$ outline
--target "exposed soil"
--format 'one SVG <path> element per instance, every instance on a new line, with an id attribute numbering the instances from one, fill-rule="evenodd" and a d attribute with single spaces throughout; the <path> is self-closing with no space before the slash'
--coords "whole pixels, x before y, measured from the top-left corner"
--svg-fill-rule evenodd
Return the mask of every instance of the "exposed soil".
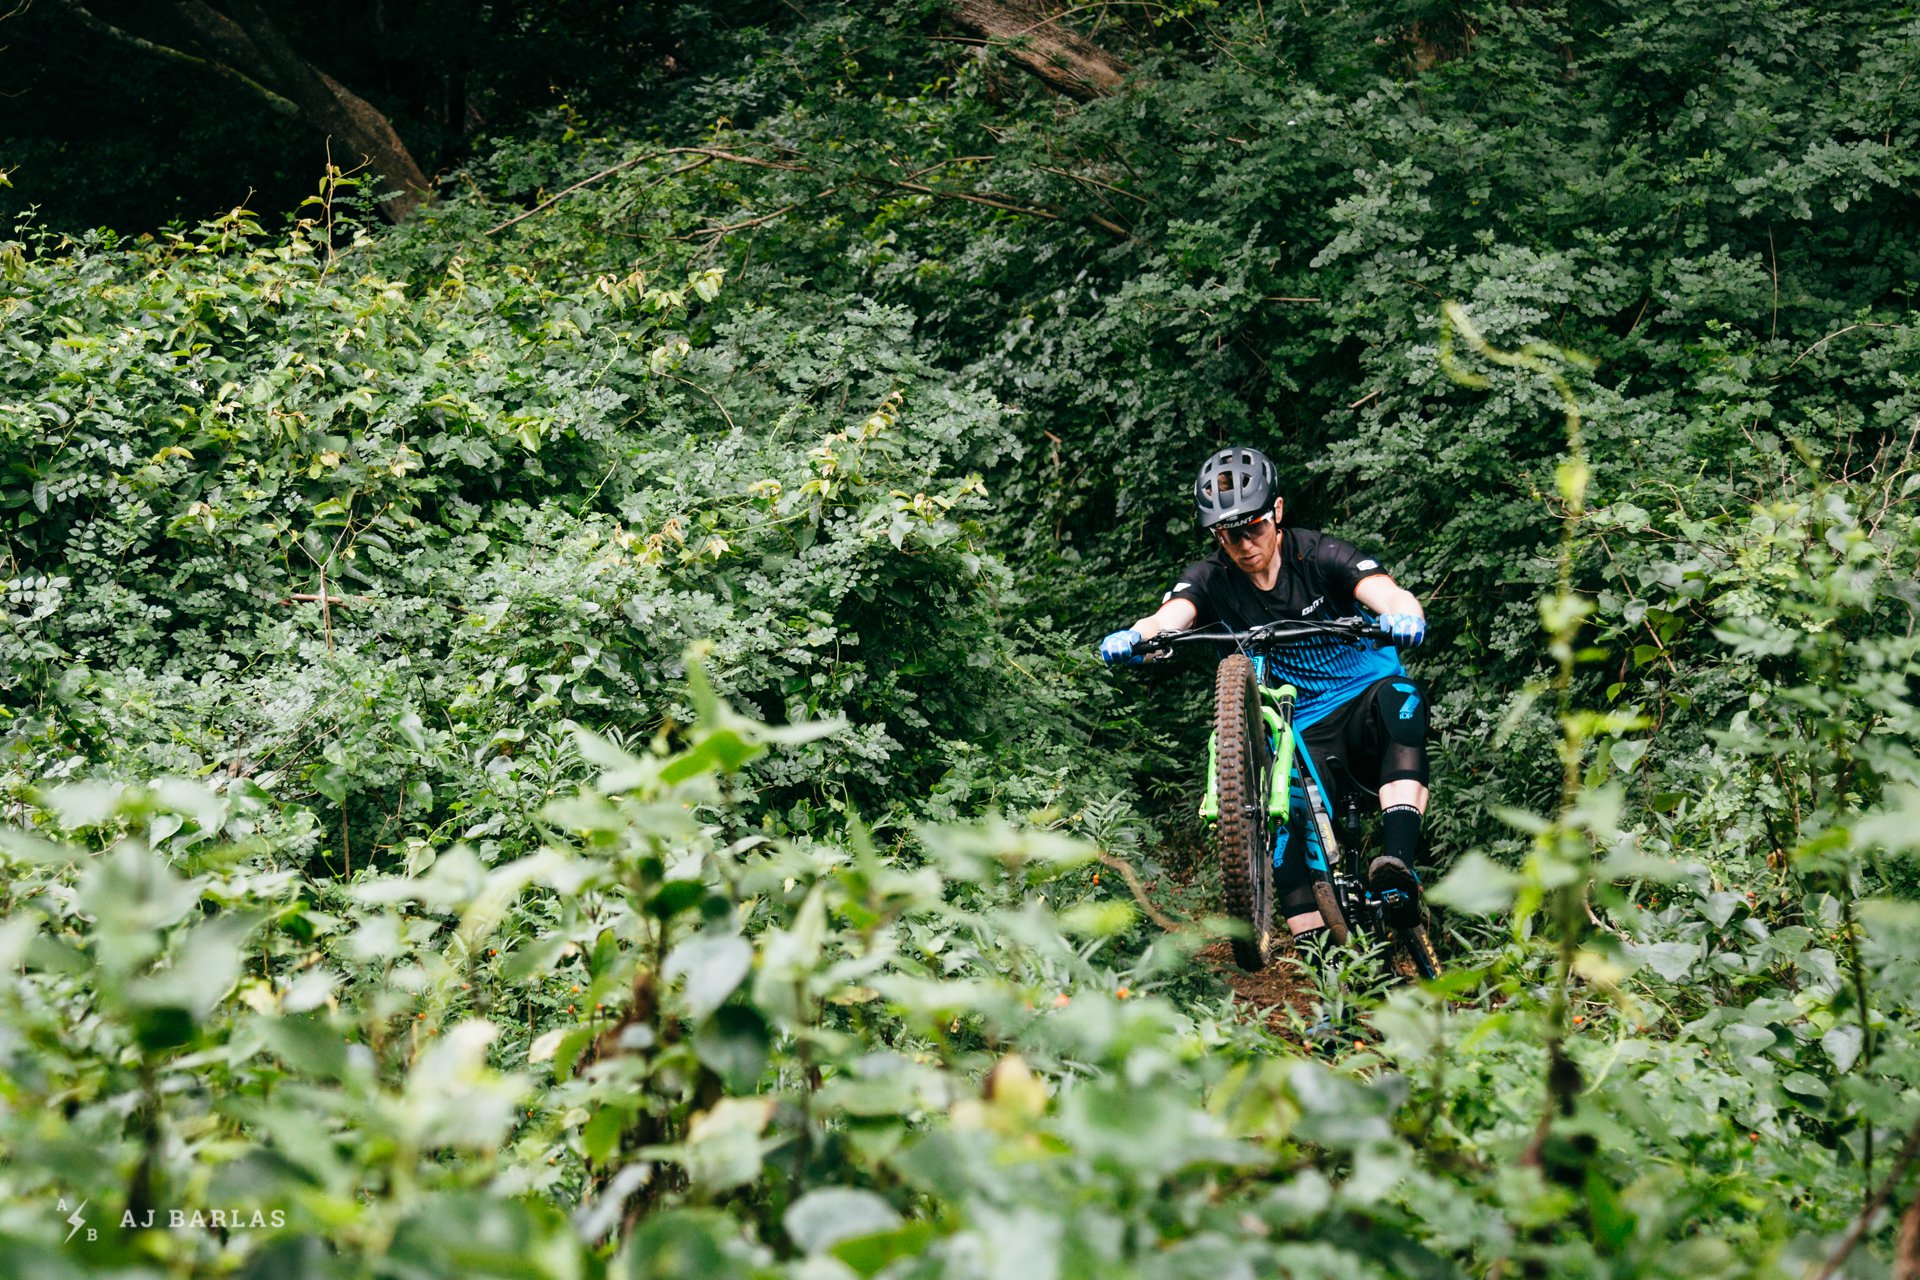
<path id="1" fill-rule="evenodd" d="M 1198 953 L 1198 957 L 1212 967 L 1234 992 L 1236 998 L 1250 1013 L 1263 1017 L 1269 1030 L 1290 1039 L 1296 1038 L 1294 1025 L 1287 1016 L 1288 1009 L 1310 1017 L 1313 989 L 1299 977 L 1290 951 L 1282 942 L 1268 967 L 1257 974 L 1242 970 L 1233 960 L 1230 946 L 1224 939 L 1210 944 Z"/>
<path id="2" fill-rule="evenodd" d="M 1289 1016 L 1289 1010 L 1311 1021 L 1314 990 L 1299 974 L 1290 942 L 1283 931 L 1275 940 L 1273 958 L 1265 969 L 1255 974 L 1241 969 L 1233 958 L 1230 942 L 1220 938 L 1198 951 L 1197 957 L 1215 971 L 1233 992 L 1236 1000 L 1251 1015 L 1262 1019 L 1271 1033 L 1298 1042 L 1298 1026 Z M 1216 910 L 1217 884 L 1208 885 L 1192 870 L 1199 859 L 1175 854 L 1167 859 L 1172 865 L 1171 874 L 1143 882 L 1131 865 L 1109 854 L 1101 860 L 1124 877 L 1137 902 L 1154 922 L 1169 930 L 1192 928 L 1195 918 Z"/>

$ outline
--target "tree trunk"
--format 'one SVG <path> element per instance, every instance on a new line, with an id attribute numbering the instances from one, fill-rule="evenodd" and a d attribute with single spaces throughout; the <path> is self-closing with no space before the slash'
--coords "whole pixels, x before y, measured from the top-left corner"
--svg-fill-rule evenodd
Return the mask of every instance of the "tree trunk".
<path id="1" fill-rule="evenodd" d="M 206 25 L 222 32 L 222 54 L 250 52 L 265 79 L 299 107 L 303 119 L 344 144 L 348 151 L 346 168 L 357 162 L 367 162 L 392 192 L 380 203 L 381 212 L 391 221 L 400 222 L 429 195 L 430 183 L 383 114 L 296 53 L 280 30 L 252 0 L 227 0 L 232 19 L 227 21 L 200 0 L 179 0 L 176 5 L 199 32 Z M 222 22 L 239 30 L 231 33 L 217 25 Z"/>
<path id="2" fill-rule="evenodd" d="M 297 118 L 339 142 L 345 169 L 367 163 L 390 193 L 380 203 L 381 214 L 394 223 L 403 219 L 430 195 L 431 184 L 383 113 L 314 66 L 291 47 L 284 34 L 252 0 L 229 0 L 226 7 L 234 16 L 216 10 L 203 0 L 174 0 L 170 7 L 190 38 L 182 49 L 150 40 L 105 22 L 89 11 L 81 0 L 52 0 L 84 29 L 154 56 L 202 68 L 248 90 L 275 112 Z"/>
<path id="3" fill-rule="evenodd" d="M 384 114 L 323 73 L 315 73 L 331 93 L 337 126 L 329 126 L 329 131 L 342 140 L 384 180 L 390 192 L 380 203 L 381 214 L 393 222 L 401 221 L 430 196 L 430 183 Z"/>
<path id="4" fill-rule="evenodd" d="M 1040 7 L 1044 0 L 949 0 L 948 11 L 959 24 L 985 37 L 1059 93 L 1083 101 L 1111 93 L 1119 87 L 1127 69 L 1124 63 L 1062 25 L 1051 11 Z"/>

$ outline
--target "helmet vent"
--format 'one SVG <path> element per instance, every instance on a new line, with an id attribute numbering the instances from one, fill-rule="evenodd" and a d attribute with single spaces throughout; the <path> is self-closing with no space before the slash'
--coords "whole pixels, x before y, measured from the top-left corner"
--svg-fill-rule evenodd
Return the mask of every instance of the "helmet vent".
<path id="1" fill-rule="evenodd" d="M 1271 510 L 1278 495 L 1277 469 L 1266 455 L 1255 449 L 1237 446 L 1218 450 L 1202 467 L 1195 481 L 1194 496 L 1197 514 L 1203 527 L 1240 523 Z"/>

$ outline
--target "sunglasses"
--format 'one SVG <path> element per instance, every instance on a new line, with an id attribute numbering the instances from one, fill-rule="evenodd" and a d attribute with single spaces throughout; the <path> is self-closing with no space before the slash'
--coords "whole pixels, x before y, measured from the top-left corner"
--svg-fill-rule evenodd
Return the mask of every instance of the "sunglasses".
<path id="1" fill-rule="evenodd" d="M 1269 512 L 1243 524 L 1215 530 L 1216 537 L 1222 544 L 1248 541 L 1258 536 L 1263 526 L 1271 523 L 1275 517 Z"/>

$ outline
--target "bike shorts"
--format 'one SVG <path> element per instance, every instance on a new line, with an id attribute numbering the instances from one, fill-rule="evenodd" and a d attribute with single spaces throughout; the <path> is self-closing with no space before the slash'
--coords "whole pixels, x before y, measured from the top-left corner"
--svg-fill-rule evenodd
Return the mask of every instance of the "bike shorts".
<path id="1" fill-rule="evenodd" d="M 1330 817 L 1337 823 L 1345 810 L 1347 792 L 1356 784 L 1372 795 L 1382 782 L 1405 779 L 1427 784 L 1428 764 L 1425 743 L 1428 729 L 1426 689 L 1411 677 L 1397 675 L 1380 679 L 1300 733 Z M 1295 774 L 1290 804 L 1291 816 L 1286 828 L 1276 833 L 1274 897 L 1284 915 L 1314 910 L 1311 887 L 1315 870 L 1324 876 L 1329 870 L 1319 834 L 1308 819 L 1306 798 Z"/>
<path id="2" fill-rule="evenodd" d="M 1321 774 L 1319 780 L 1331 803 L 1352 782 L 1373 793 L 1384 782 L 1409 779 L 1424 785 L 1430 780 L 1426 746 L 1428 727 L 1428 695 L 1418 681 L 1404 674 L 1381 678 L 1299 733 Z"/>

